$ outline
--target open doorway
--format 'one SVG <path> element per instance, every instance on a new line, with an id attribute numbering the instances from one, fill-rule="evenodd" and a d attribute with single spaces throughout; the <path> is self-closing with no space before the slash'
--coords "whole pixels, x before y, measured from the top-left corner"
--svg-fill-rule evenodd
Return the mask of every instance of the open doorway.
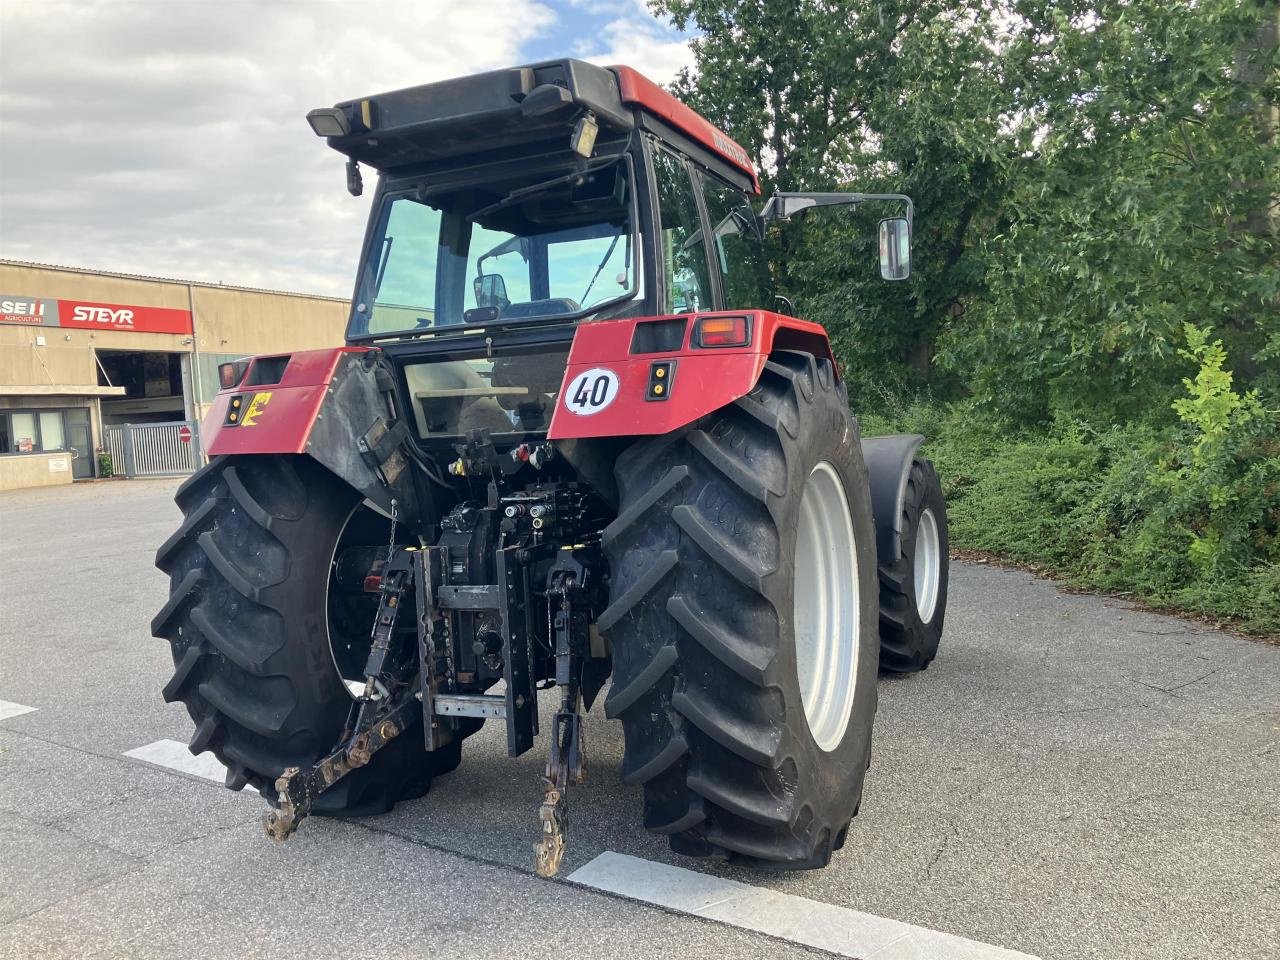
<path id="1" fill-rule="evenodd" d="M 103 424 L 172 422 L 186 419 L 186 404 L 183 391 L 182 353 L 170 352 L 96 349 L 99 385 L 125 387 L 127 393 L 122 397 L 103 398 L 101 402 Z"/>

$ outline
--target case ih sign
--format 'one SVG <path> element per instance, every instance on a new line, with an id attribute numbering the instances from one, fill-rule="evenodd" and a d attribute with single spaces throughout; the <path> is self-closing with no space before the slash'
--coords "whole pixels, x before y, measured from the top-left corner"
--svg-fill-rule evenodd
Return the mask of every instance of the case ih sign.
<path id="1" fill-rule="evenodd" d="M 175 334 L 191 334 L 193 329 L 190 311 L 178 309 L 4 295 L 0 293 L 0 323 L 96 330 Z"/>

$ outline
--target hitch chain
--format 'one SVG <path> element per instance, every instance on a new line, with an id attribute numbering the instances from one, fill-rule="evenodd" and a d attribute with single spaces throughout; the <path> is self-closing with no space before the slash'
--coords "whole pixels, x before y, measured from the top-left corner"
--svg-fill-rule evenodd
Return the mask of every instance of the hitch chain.
<path id="1" fill-rule="evenodd" d="M 414 564 L 420 562 L 416 552 L 396 548 L 392 539 L 381 583 L 378 609 L 372 633 L 371 649 L 364 671 L 366 683 L 355 717 L 332 752 L 305 770 L 296 766 L 285 769 L 275 782 L 278 808 L 268 812 L 264 824 L 265 831 L 273 840 L 284 841 L 296 831 L 301 821 L 309 815 L 316 797 L 352 771 L 369 763 L 374 754 L 408 727 L 412 717 L 420 708 L 415 689 L 398 681 L 386 671 L 404 595 L 412 588 Z M 395 517 L 393 505 L 393 538 Z"/>

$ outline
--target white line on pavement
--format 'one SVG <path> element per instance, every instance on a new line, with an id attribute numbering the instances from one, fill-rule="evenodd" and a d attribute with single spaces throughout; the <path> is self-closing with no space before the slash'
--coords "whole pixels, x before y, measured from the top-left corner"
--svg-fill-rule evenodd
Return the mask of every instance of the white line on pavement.
<path id="1" fill-rule="evenodd" d="M 37 708 L 3 700 L 0 700 L 0 720 L 7 719 L 36 711 Z"/>
<path id="2" fill-rule="evenodd" d="M 1036 960 L 1029 955 L 886 918 L 643 859 L 606 851 L 570 875 L 568 881 L 629 898 L 737 926 L 858 960 Z"/>
<path id="3" fill-rule="evenodd" d="M 186 744 L 174 740 L 165 739 L 125 752 L 125 756 L 213 781 L 220 784 L 224 782 L 227 769 L 210 753 L 204 753 L 197 756 L 191 755 Z"/>

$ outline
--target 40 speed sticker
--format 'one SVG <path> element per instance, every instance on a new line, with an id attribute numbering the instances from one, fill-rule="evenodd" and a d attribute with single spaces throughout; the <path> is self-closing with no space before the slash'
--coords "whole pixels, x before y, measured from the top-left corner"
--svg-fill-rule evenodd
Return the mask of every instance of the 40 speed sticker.
<path id="1" fill-rule="evenodd" d="M 589 416 L 600 412 L 610 405 L 617 395 L 619 388 L 619 377 L 611 370 L 604 368 L 592 368 L 575 376 L 569 384 L 564 395 L 564 405 L 571 413 L 581 416 Z"/>

